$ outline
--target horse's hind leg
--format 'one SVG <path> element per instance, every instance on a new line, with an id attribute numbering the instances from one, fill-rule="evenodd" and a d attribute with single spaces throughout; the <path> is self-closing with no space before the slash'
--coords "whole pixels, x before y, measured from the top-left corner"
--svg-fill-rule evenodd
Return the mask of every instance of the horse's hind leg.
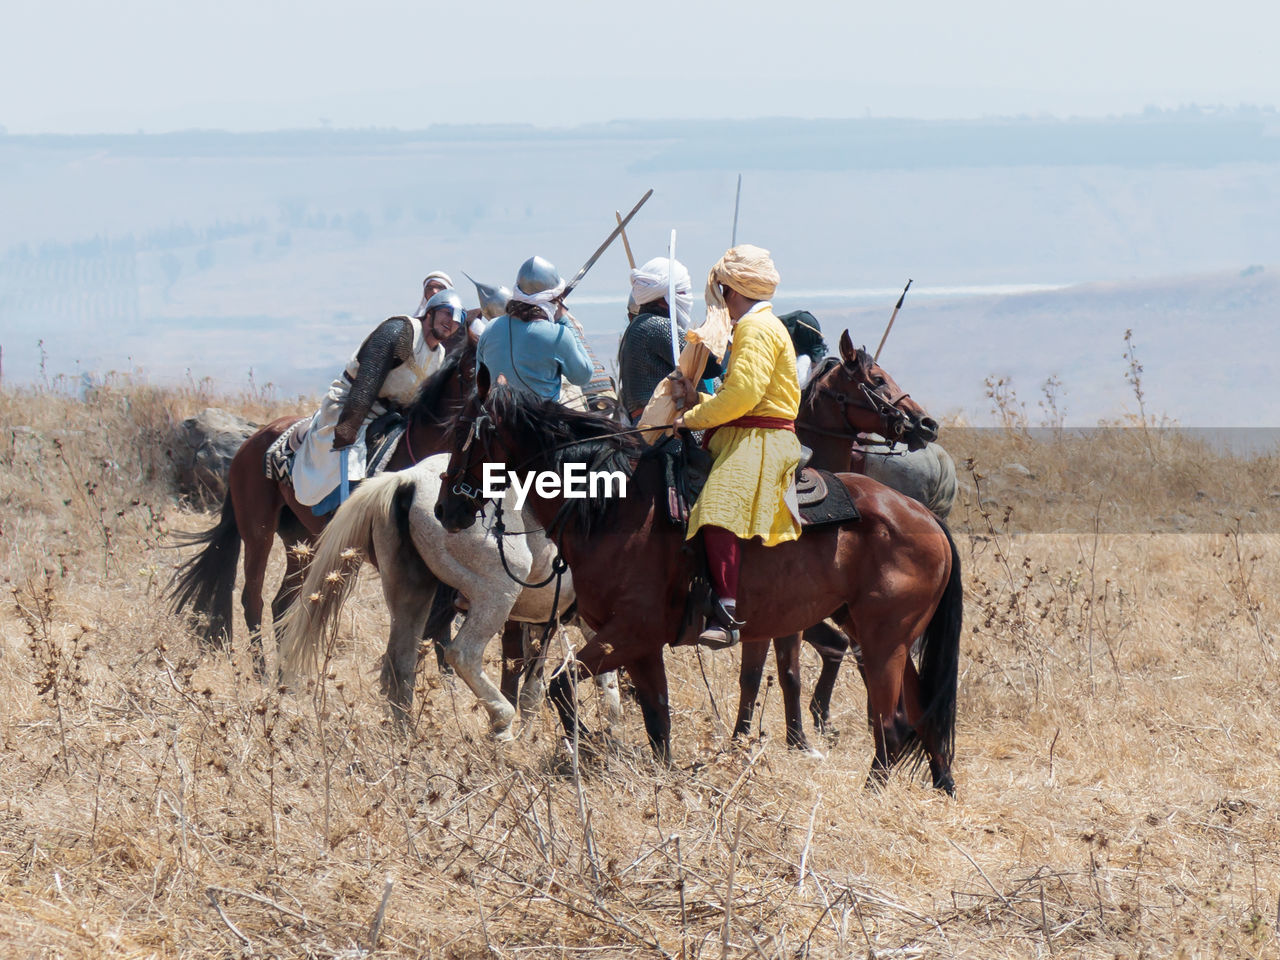
<path id="1" fill-rule="evenodd" d="M 518 696 L 518 705 L 521 716 L 527 719 L 533 716 L 542 705 L 546 695 L 545 666 L 548 651 L 546 647 L 550 642 L 550 636 L 544 636 L 546 632 L 545 626 L 526 623 L 521 625 L 520 637 L 523 666 L 520 672 L 521 686 Z"/>
<path id="2" fill-rule="evenodd" d="M 824 621 L 804 631 L 803 638 L 813 646 L 822 660 L 822 668 L 809 704 L 809 709 L 815 728 L 820 734 L 835 739 L 839 732 L 831 726 L 830 713 L 831 700 L 841 665 L 850 648 L 850 642 L 842 632 Z"/>
<path id="3" fill-rule="evenodd" d="M 310 555 L 309 551 L 296 549 L 300 543 L 310 546 L 313 542 L 312 537 L 286 506 L 282 512 L 278 533 L 286 549 L 286 567 L 285 574 L 271 605 L 273 628 L 282 623 L 283 617 L 301 589 Z M 265 674 L 265 663 L 263 647 L 259 637 L 259 643 L 253 648 L 253 661 L 255 676 L 261 679 Z"/>
<path id="4" fill-rule="evenodd" d="M 380 679 L 383 692 L 387 696 L 397 723 L 405 730 L 409 725 L 416 675 L 420 639 L 427 624 L 437 586 L 437 580 L 423 564 L 407 564 L 385 563 L 381 570 L 382 587 L 391 622 L 388 644 L 383 659 Z"/>
<path id="5" fill-rule="evenodd" d="M 867 686 L 868 705 L 875 748 L 875 754 L 866 783 L 867 789 L 876 789 L 887 781 L 892 764 L 901 753 L 902 744 L 895 728 L 895 717 L 902 693 L 902 680 L 908 653 L 906 645 L 900 645 L 889 648 L 876 643 L 872 639 L 890 630 L 877 631 L 873 628 L 862 632 L 862 673 Z M 846 614 L 840 621 L 840 625 L 850 632 Z"/>
<path id="6" fill-rule="evenodd" d="M 446 650 L 452 638 L 451 634 L 455 608 L 456 590 L 441 584 L 435 593 L 432 603 L 429 618 L 422 637 L 423 641 L 430 643 L 434 651 L 439 671 L 442 676 L 450 677 L 454 675 L 454 671 L 447 661 Z"/>
<path id="7" fill-rule="evenodd" d="M 786 720 L 786 745 L 814 756 L 822 756 L 809 745 L 805 735 L 800 703 L 801 695 L 800 664 L 801 633 L 774 639 L 775 655 Z"/>
<path id="8" fill-rule="evenodd" d="M 524 657 L 524 636 L 527 625 L 516 621 L 509 621 L 505 624 L 501 638 L 502 662 L 500 689 L 503 695 L 513 707 L 517 705 L 521 669 Z"/>
<path id="9" fill-rule="evenodd" d="M 749 738 L 765 661 L 769 652 L 768 640 L 740 643 L 741 661 L 739 682 L 740 692 L 739 707 L 733 733 L 734 739 Z"/>
<path id="10" fill-rule="evenodd" d="M 244 557 L 244 583 L 241 593 L 241 603 L 248 628 L 250 645 L 253 657 L 255 674 L 259 675 L 263 655 L 261 631 L 264 605 L 263 592 L 266 571 L 276 527 L 280 504 L 276 504 L 268 519 L 260 507 L 254 511 L 256 517 L 237 518 L 245 550 Z"/>
<path id="11" fill-rule="evenodd" d="M 908 657 L 905 667 L 902 688 L 902 696 L 905 719 L 916 731 L 928 760 L 933 787 L 954 796 L 955 786 L 949 762 L 934 733 L 923 722 L 923 707 L 920 701 L 920 682 L 915 663 Z"/>

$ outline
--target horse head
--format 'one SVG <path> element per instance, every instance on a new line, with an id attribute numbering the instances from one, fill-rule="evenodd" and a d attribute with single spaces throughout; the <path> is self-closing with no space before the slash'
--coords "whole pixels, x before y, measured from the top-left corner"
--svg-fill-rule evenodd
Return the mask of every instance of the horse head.
<path id="1" fill-rule="evenodd" d="M 441 476 L 442 482 L 434 511 L 436 517 L 448 532 L 456 532 L 472 527 L 483 506 L 483 463 L 491 460 L 496 432 L 494 419 L 486 408 L 491 384 L 488 370 L 481 364 L 476 370 L 474 388 L 464 401 L 462 409 L 453 421 L 448 439 L 450 458 L 445 471 Z"/>
<path id="2" fill-rule="evenodd" d="M 824 406 L 833 407 L 830 419 L 837 420 L 852 433 L 877 433 L 892 441 L 904 443 L 913 451 L 936 439 L 938 425 L 892 378 L 865 350 L 854 347 L 847 331 L 840 338 L 840 359 L 828 361 L 816 374 L 806 393 L 815 411 Z"/>

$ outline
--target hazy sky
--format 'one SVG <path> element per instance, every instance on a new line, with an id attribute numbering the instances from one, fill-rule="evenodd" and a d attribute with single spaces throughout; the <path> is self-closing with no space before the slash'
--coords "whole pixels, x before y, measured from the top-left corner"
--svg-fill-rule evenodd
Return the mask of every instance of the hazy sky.
<path id="1" fill-rule="evenodd" d="M 318 126 L 420 128 L 436 122 L 518 122 L 563 125 L 624 118 L 799 116 L 804 117 L 912 116 L 961 117 L 1020 114 L 1099 115 L 1136 112 L 1148 105 L 1280 103 L 1280 74 L 1273 49 L 1280 32 L 1280 4 L 1272 0 L 1080 0 L 1050 5 L 1014 0 L 903 0 L 893 3 L 648 0 L 638 3 L 507 0 L 453 3 L 315 0 L 221 0 L 217 3 L 164 0 L 5 0 L 0 33 L 0 122 L 10 133 L 159 131 L 200 127 L 246 130 Z"/>

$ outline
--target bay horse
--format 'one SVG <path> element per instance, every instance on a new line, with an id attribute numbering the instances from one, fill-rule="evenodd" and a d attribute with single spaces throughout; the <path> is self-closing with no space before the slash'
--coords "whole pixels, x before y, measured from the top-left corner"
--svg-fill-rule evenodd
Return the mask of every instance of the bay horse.
<path id="1" fill-rule="evenodd" d="M 575 656 L 587 676 L 625 667 L 634 685 L 652 750 L 660 761 L 670 762 L 670 719 L 663 651 L 679 634 L 693 568 L 681 528 L 667 522 L 664 505 L 666 490 L 661 459 L 642 450 L 632 431 L 598 418 L 577 414 L 490 383 L 482 367 L 473 393 L 455 424 L 453 447 L 436 510 L 446 530 L 462 530 L 474 523 L 481 503 L 483 464 L 496 462 L 506 470 L 563 472 L 566 464 L 581 464 L 589 471 L 622 471 L 628 478 L 624 497 L 568 498 L 550 486 L 533 485 L 527 505 L 556 541 L 574 576 L 579 616 L 597 633 Z M 739 605 L 744 653 L 831 617 L 860 645 L 874 724 L 875 753 L 867 785 L 883 782 L 894 764 L 905 757 L 927 757 L 934 786 L 951 793 L 962 598 L 959 556 L 948 530 L 925 507 L 863 476 L 840 474 L 862 517 L 854 522 L 810 528 L 799 539 L 766 549 L 755 540 L 744 544 Z M 549 692 L 568 735 L 580 729 L 569 671 L 559 671 Z M 892 717 L 901 696 L 912 733 L 899 738 Z M 802 734 L 798 694 L 786 700 L 788 727 Z M 923 635 L 920 670 L 906 669 L 912 641 Z"/>
<path id="2" fill-rule="evenodd" d="M 201 639 L 208 647 L 229 649 L 232 631 L 232 600 L 241 542 L 244 546 L 244 583 L 240 599 L 249 634 L 256 673 L 261 674 L 264 664 L 261 633 L 264 603 L 263 586 L 273 539 L 278 534 L 286 549 L 286 572 L 271 605 L 272 621 L 279 622 L 300 588 L 310 548 L 333 514 L 318 517 L 297 501 L 291 483 L 271 480 L 264 471 L 265 455 L 272 444 L 300 418 L 283 416 L 260 428 L 245 441 L 232 459 L 219 522 L 204 532 L 174 534 L 178 546 L 203 546 L 201 551 L 178 568 L 169 593 L 174 614 L 188 608 L 201 625 Z M 464 333 L 453 345 L 441 368 L 426 379 L 406 413 L 407 429 L 385 469 L 401 470 L 427 456 L 444 451 L 449 423 L 473 387 L 476 368 L 476 347 Z M 433 635 L 452 620 L 451 608 L 442 611 L 432 624 Z"/>

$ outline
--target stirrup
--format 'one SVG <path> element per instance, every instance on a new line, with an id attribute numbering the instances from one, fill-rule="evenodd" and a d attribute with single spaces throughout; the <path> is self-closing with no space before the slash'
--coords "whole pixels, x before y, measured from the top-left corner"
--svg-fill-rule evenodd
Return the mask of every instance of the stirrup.
<path id="1" fill-rule="evenodd" d="M 730 615 L 719 598 L 715 598 L 705 626 L 695 641 L 687 641 L 675 645 L 694 645 L 705 646 L 714 650 L 725 649 L 737 645 L 740 640 L 740 630 L 746 624 Z"/>

